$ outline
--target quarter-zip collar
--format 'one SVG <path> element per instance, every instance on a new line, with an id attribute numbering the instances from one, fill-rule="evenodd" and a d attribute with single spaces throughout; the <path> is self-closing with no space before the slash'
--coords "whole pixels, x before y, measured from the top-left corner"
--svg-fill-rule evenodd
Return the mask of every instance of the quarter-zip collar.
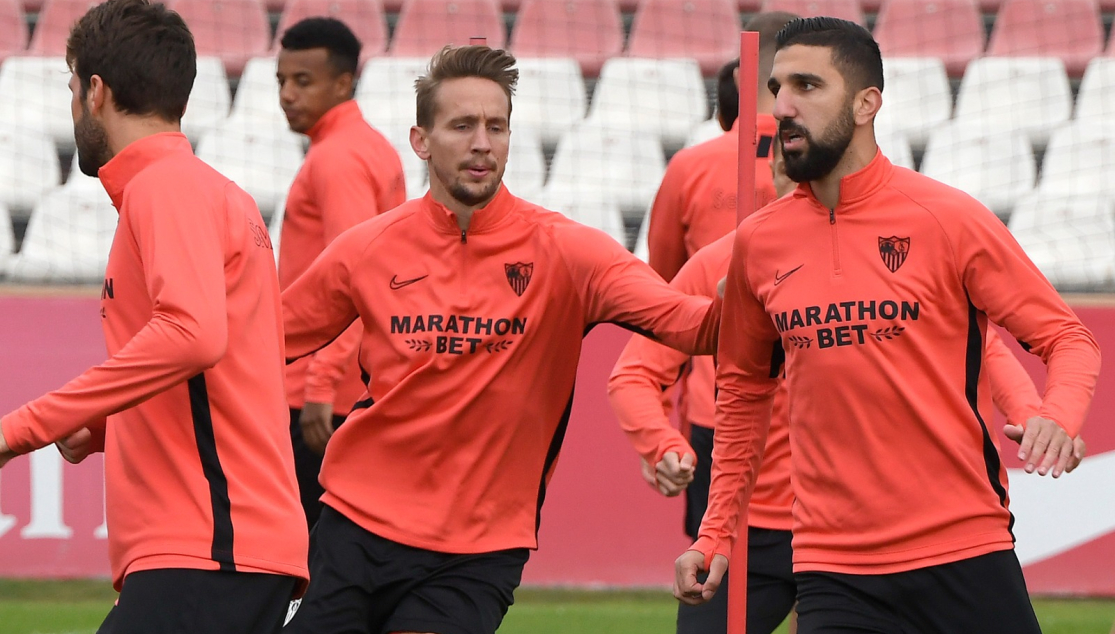
<path id="1" fill-rule="evenodd" d="M 191 146 L 186 136 L 178 132 L 164 132 L 148 136 L 131 143 L 99 169 L 98 176 L 117 210 L 121 208 L 125 188 L 136 175 L 147 167 L 173 153 L 192 154 Z"/>
<path id="2" fill-rule="evenodd" d="M 509 192 L 505 186 L 501 183 L 498 191 L 491 201 L 484 207 L 474 211 L 467 232 L 461 230 L 455 213 L 434 199 L 431 192 L 427 192 L 422 201 L 424 209 L 438 231 L 461 236 L 463 240 L 466 235 L 483 234 L 502 223 L 515 207 L 518 199 Z"/>
<path id="3" fill-rule="evenodd" d="M 312 143 L 318 143 L 335 132 L 353 123 L 363 121 L 363 116 L 355 99 L 350 99 L 335 106 L 326 112 L 306 133 Z"/>
<path id="4" fill-rule="evenodd" d="M 875 157 L 863 168 L 842 178 L 840 182 L 840 197 L 837 205 L 838 209 L 853 205 L 868 198 L 883 188 L 893 175 L 893 164 L 877 149 Z M 819 206 L 826 207 L 814 196 L 809 182 L 799 184 L 792 194 L 793 198 L 805 198 Z"/>

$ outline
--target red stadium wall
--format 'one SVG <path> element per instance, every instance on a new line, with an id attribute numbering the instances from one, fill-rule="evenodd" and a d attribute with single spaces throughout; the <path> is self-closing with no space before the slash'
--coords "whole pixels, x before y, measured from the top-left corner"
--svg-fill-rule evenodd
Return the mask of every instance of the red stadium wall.
<path id="1" fill-rule="evenodd" d="M 638 473 L 638 459 L 627 444 L 608 407 L 604 386 L 607 374 L 629 335 L 611 326 L 597 328 L 585 341 L 572 422 L 543 513 L 539 549 L 528 565 L 523 583 L 552 585 L 663 586 L 670 582 L 673 558 L 685 547 L 680 499 L 664 500 L 643 483 Z M 1017 520 L 1018 552 L 1035 593 L 1115 596 L 1115 514 L 1109 493 L 1115 489 L 1115 428 L 1108 424 L 1115 407 L 1115 373 L 1104 371 L 1085 433 L 1091 454 L 1078 471 L 1056 482 L 1012 471 L 1011 498 Z M 12 462 L 0 475 L 0 576 L 61 577 L 107 576 L 101 461 L 96 457 L 79 466 L 65 465 L 53 450 Z M 95 296 L 15 296 L 0 298 L 0 386 L 0 410 L 7 411 L 62 383 L 105 356 Z M 1080 300 L 1076 309 L 1107 351 L 1115 349 L 1115 305 L 1086 305 Z M 1041 386 L 1043 372 L 1040 360 L 1018 353 Z M 1018 467 L 1011 451 L 1007 466 Z"/>

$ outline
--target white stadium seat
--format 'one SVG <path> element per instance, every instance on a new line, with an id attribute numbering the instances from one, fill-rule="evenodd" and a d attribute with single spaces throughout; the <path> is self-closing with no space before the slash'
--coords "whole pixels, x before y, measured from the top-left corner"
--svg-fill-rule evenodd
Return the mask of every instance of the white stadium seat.
<path id="1" fill-rule="evenodd" d="M 911 169 L 915 167 L 911 145 L 906 136 L 901 131 L 889 130 L 876 130 L 876 141 L 882 152 L 894 165 Z"/>
<path id="2" fill-rule="evenodd" d="M 533 202 L 538 198 L 544 186 L 546 175 L 546 165 L 541 140 L 529 131 L 515 130 L 511 135 L 508 161 L 506 165 L 503 181 L 510 191 L 519 197 Z"/>
<path id="3" fill-rule="evenodd" d="M 0 203 L 8 207 L 18 217 L 26 218 L 28 214 L 44 194 L 61 182 L 61 170 L 54 144 L 40 131 L 0 125 Z"/>
<path id="4" fill-rule="evenodd" d="M 956 122 L 936 130 L 929 140 L 920 171 L 928 176 L 964 191 L 976 198 L 1001 217 L 1008 216 L 1014 202 L 1034 188 L 1036 173 L 1033 151 L 1025 135 L 1019 131 L 1012 132 L 994 131 L 980 125 L 967 125 Z"/>
<path id="5" fill-rule="evenodd" d="M 1070 85 L 1063 62 L 1059 58 L 1043 57 L 985 57 L 974 60 L 969 66 L 962 80 L 956 108 L 955 118 L 960 121 L 969 122 L 990 132 L 1019 131 L 1026 133 L 1035 146 L 1044 146 L 1051 132 L 1069 120 L 1073 105 Z"/>
<path id="6" fill-rule="evenodd" d="M 64 57 L 8 57 L 0 67 L 0 120 L 28 130 L 41 131 L 50 137 L 60 148 L 74 148 L 74 134 L 71 108 L 72 96 L 67 84 L 71 76 Z"/>
<path id="7" fill-rule="evenodd" d="M 197 62 L 197 73 L 181 125 L 183 132 L 195 143 L 203 134 L 220 126 L 229 117 L 231 100 L 229 85 L 223 62 L 218 57 L 198 57 Z"/>
<path id="8" fill-rule="evenodd" d="M 277 61 L 275 57 L 256 57 L 248 61 L 239 80 L 228 121 L 221 127 L 228 128 L 238 128 L 243 130 L 256 129 L 288 129 L 288 125 L 279 101 L 279 89 L 276 77 Z"/>
<path id="9" fill-rule="evenodd" d="M 368 60 L 365 64 L 356 89 L 356 98 L 367 120 L 387 136 L 394 138 L 414 125 L 416 121 L 416 104 L 415 81 L 426 72 L 430 58 L 377 57 Z"/>
<path id="10" fill-rule="evenodd" d="M 883 105 L 876 118 L 876 129 L 899 131 L 905 135 L 911 145 L 920 149 L 925 147 L 930 132 L 950 118 L 952 109 L 952 93 L 944 64 L 940 58 L 883 58 L 884 78 Z"/>
<path id="11" fill-rule="evenodd" d="M 621 211 L 615 204 L 603 201 L 577 200 L 555 192 L 547 192 L 537 203 L 549 210 L 559 212 L 571 219 L 582 224 L 599 229 L 610 236 L 626 248 L 627 244 L 626 232 Z"/>
<path id="12" fill-rule="evenodd" d="M 1077 98 L 1075 117 L 1077 121 L 1101 122 L 1108 123 L 1115 121 L 1115 57 L 1095 57 L 1088 65 L 1082 80 Z"/>
<path id="13" fill-rule="evenodd" d="M 1044 156 L 1042 174 L 1038 189 L 1045 193 L 1068 195 L 1073 194 L 1100 194 L 1115 197 L 1115 122 L 1110 121 L 1105 125 L 1097 121 L 1077 121 L 1053 134 Z"/>
<path id="14" fill-rule="evenodd" d="M 645 262 L 649 262 L 649 228 L 651 213 L 651 209 L 648 207 L 640 223 L 633 251 L 634 256 Z"/>
<path id="15" fill-rule="evenodd" d="M 561 137 L 585 117 L 586 107 L 585 87 L 580 67 L 576 60 L 569 58 L 529 58 L 518 60 L 519 78 L 514 97 L 511 126 L 515 133 L 526 131 L 539 136 L 543 144 L 552 148 Z"/>
<path id="16" fill-rule="evenodd" d="M 724 134 L 723 130 L 718 119 L 715 117 L 701 122 L 692 128 L 689 133 L 685 143 L 685 147 L 690 147 L 716 138 Z"/>
<path id="17" fill-rule="evenodd" d="M 708 117 L 706 93 L 699 65 L 693 59 L 648 59 L 615 57 L 605 63 L 595 90 L 587 122 L 605 129 L 628 130 L 654 136 L 668 147 L 681 148 L 692 128 Z"/>
<path id="18" fill-rule="evenodd" d="M 277 201 L 286 194 L 304 158 L 300 136 L 287 130 L 277 131 L 262 129 L 251 131 L 223 127 L 206 134 L 198 143 L 196 155 L 252 195 L 261 210 L 273 209 Z"/>
<path id="19" fill-rule="evenodd" d="M 427 164 L 416 155 L 410 143 L 410 127 L 395 126 L 388 128 L 383 128 L 369 121 L 391 144 L 399 155 L 403 168 L 407 195 L 407 199 L 414 199 L 423 196 L 427 188 L 428 177 Z M 366 121 L 368 119 L 366 108 L 362 107 Z"/>
<path id="20" fill-rule="evenodd" d="M 650 204 L 660 183 L 665 167 L 664 155 L 656 138 L 631 130 L 601 129 L 591 125 L 586 121 L 561 139 L 552 163 L 546 189 L 550 194 L 577 201 L 603 201 L 616 204 L 624 213 L 641 215 Z"/>
<path id="21" fill-rule="evenodd" d="M 1009 223 L 1010 230 L 1028 255 L 1052 283 L 1061 290 L 1112 290 L 1115 284 L 1115 200 L 1107 197 L 1048 194 L 1039 192 L 1023 198 L 1016 206 Z"/>
<path id="22" fill-rule="evenodd" d="M 279 256 L 282 224 L 285 213 L 286 196 L 284 195 L 275 205 L 268 223 L 268 230 L 272 243 L 275 258 L 277 265 Z"/>
<path id="23" fill-rule="evenodd" d="M 7 271 L 10 265 L 15 247 L 15 240 L 12 222 L 8 209 L 4 206 L 0 204 L 0 270 Z"/>
<path id="24" fill-rule="evenodd" d="M 33 211 L 19 253 L 12 259 L 9 271 L 11 279 L 24 282 L 94 282 L 102 279 L 118 221 L 118 214 L 105 191 L 90 188 L 60 187 L 47 194 Z"/>

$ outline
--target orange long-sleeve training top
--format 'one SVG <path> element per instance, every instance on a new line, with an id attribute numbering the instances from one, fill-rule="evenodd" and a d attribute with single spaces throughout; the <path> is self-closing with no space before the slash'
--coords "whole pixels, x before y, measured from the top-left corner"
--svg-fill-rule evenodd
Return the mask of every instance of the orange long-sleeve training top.
<path id="1" fill-rule="evenodd" d="M 728 276 L 718 360 L 716 437 L 710 501 L 695 548 L 708 556 L 729 553 L 743 501 L 748 500 L 758 472 L 780 365 L 784 357 L 789 393 L 791 468 L 794 492 L 794 570 L 881 574 L 946 563 L 1013 547 L 1005 468 L 999 459 L 996 437 L 980 407 L 989 384 L 983 354 L 988 319 L 1000 324 L 1048 364 L 1048 381 L 1038 414 L 1053 420 L 1075 437 L 1085 417 L 1099 368 L 1099 350 L 1093 337 L 1029 260 L 1001 222 L 971 197 L 910 170 L 895 167 L 879 152 L 867 167 L 842 179 L 839 204 L 830 211 L 815 198 L 807 184 L 745 220 L 739 228 Z"/>
<path id="2" fill-rule="evenodd" d="M 609 399 L 621 426 L 638 453 L 650 464 L 657 464 L 667 452 L 694 454 L 693 450 L 680 431 L 671 425 L 660 395 L 683 376 L 688 363 L 694 366 L 687 376 L 687 412 L 709 412 L 709 423 L 689 421 L 711 427 L 711 415 L 715 405 L 715 388 L 713 374 L 697 376 L 695 362 L 706 359 L 712 367 L 711 357 L 693 357 L 644 337 L 634 336 L 624 348 L 608 382 Z M 790 474 L 790 451 L 786 385 L 783 381 L 774 396 L 771 424 L 762 461 L 748 509 L 748 526 L 778 530 L 791 530 L 793 496 Z M 987 330 L 985 361 L 991 389 L 981 393 L 991 401 L 981 404 L 984 420 L 991 420 L 990 405 L 995 404 L 1011 424 L 1020 425 L 1039 411 L 1041 400 L 1029 375 L 999 337 L 993 327 Z M 735 235 L 729 234 L 698 251 L 682 268 L 670 284 L 686 294 L 715 296 L 718 282 L 727 275 Z"/>
<path id="3" fill-rule="evenodd" d="M 326 246 L 344 231 L 378 214 L 394 208 L 406 200 L 404 173 L 400 158 L 390 142 L 366 122 L 355 100 L 349 100 L 332 108 L 307 132 L 312 144 L 286 198 L 279 257 L 279 286 L 285 290 L 305 271 Z M 335 414 L 347 414 L 364 391 L 355 351 L 359 341 L 359 327 L 355 327 L 315 354 L 287 365 L 285 380 L 288 405 L 300 409 L 306 401 L 333 404 Z"/>
<path id="4" fill-rule="evenodd" d="M 738 123 L 729 132 L 703 143 L 681 150 L 672 157 L 652 205 L 648 235 L 649 265 L 668 281 L 673 279 L 684 263 L 700 249 L 730 232 L 738 225 L 737 207 L 739 134 Z M 761 208 L 777 198 L 770 167 L 771 150 L 778 124 L 772 115 L 760 114 L 757 118 L 757 160 L 755 166 L 755 205 L 749 212 Z"/>
<path id="5" fill-rule="evenodd" d="M 303 356 L 323 346 L 360 317 L 364 328 L 359 361 L 370 376 L 367 399 L 359 403 L 327 448 L 320 479 L 326 491 L 323 501 L 373 533 L 407 545 L 441 552 L 472 553 L 535 546 L 540 510 L 568 422 L 582 336 L 596 323 L 619 323 L 694 353 L 711 352 L 719 322 L 719 300 L 682 295 L 603 233 L 523 201 L 501 188 L 493 200 L 473 215 L 467 233 L 458 227 L 456 216 L 427 194 L 343 233 L 283 296 L 288 356 Z"/>
<path id="6" fill-rule="evenodd" d="M 307 579 L 308 534 L 299 504 L 282 382 L 284 356 L 280 297 L 267 228 L 249 195 L 193 155 L 189 141 L 181 134 L 163 132 L 129 144 L 98 173 L 120 216 L 109 257 L 101 301 L 102 322 L 110 358 L 60 388 L 18 409 L 1 420 L 5 440 L 18 452 L 39 449 L 86 426 L 104 434 L 106 500 L 110 558 L 115 588 L 120 589 L 126 575 L 140 570 L 178 568 L 273 573 Z"/>

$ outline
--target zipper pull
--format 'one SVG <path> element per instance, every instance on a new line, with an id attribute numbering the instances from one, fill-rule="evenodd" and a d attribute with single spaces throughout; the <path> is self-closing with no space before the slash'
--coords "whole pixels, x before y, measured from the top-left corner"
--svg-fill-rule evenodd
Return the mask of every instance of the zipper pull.
<path id="1" fill-rule="evenodd" d="M 834 209 L 829 209 L 830 224 L 834 225 L 835 223 L 835 213 Z"/>
<path id="2" fill-rule="evenodd" d="M 466 233 L 466 229 L 461 229 L 461 242 L 463 243 L 467 243 Z"/>

